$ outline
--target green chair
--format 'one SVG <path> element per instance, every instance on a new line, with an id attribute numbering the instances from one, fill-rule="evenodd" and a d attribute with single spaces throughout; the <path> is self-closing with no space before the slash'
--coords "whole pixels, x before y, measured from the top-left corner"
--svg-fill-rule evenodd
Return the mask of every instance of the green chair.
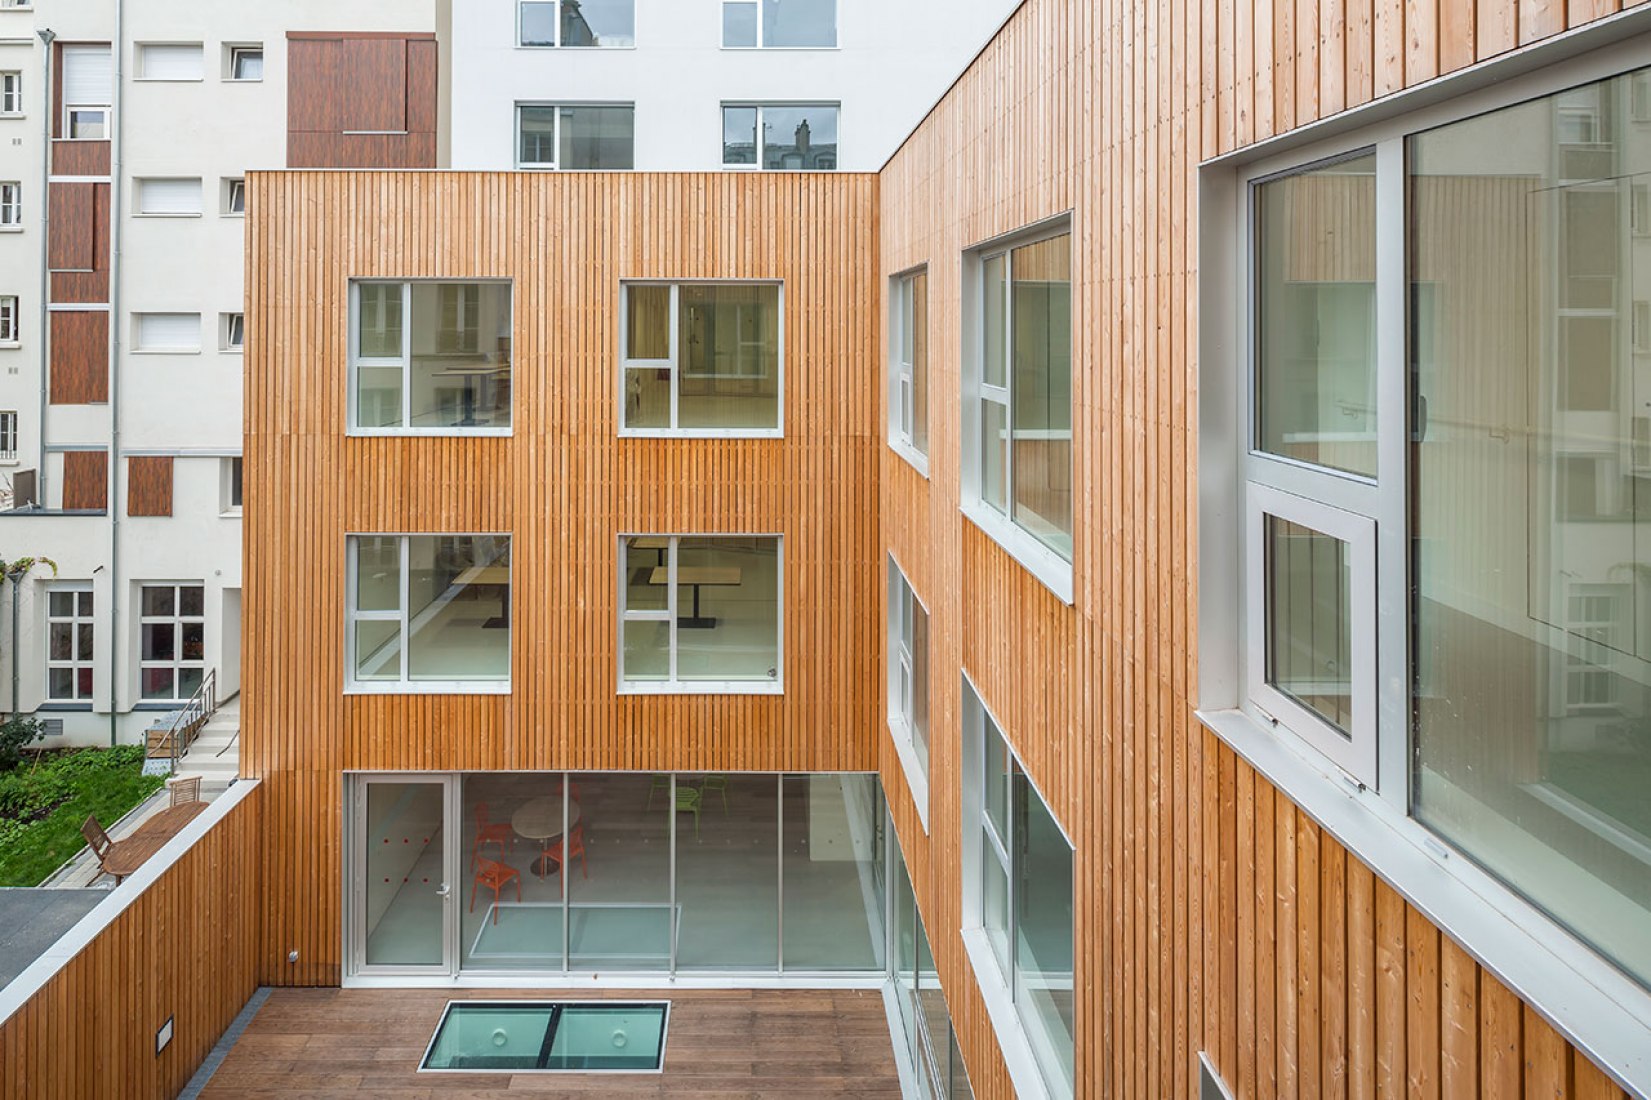
<path id="1" fill-rule="evenodd" d="M 726 816 L 729 810 L 727 797 L 728 779 L 726 775 L 718 773 L 708 773 L 702 777 L 700 788 L 701 794 L 708 798 L 709 793 L 715 792 L 720 796 Z"/>
<path id="2" fill-rule="evenodd" d="M 647 802 L 647 809 L 651 810 L 652 803 L 656 792 L 663 791 L 669 792 L 671 785 L 671 776 L 667 774 L 655 774 L 652 779 Z"/>
<path id="3" fill-rule="evenodd" d="M 688 786 L 678 786 L 676 793 L 676 809 L 678 813 L 685 812 L 691 812 L 694 816 L 696 841 L 699 837 L 699 818 L 702 800 L 702 795 L 700 791 Z"/>

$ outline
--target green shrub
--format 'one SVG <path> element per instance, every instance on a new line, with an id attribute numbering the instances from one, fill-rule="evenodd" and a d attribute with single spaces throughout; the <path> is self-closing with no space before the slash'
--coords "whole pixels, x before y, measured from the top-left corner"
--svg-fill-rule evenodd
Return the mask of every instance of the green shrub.
<path id="1" fill-rule="evenodd" d="M 20 761 L 22 748 L 44 737 L 43 723 L 30 716 L 13 715 L 0 724 L 0 772 L 15 768 Z"/>
<path id="2" fill-rule="evenodd" d="M 88 815 L 95 815 L 106 828 L 164 784 L 162 777 L 141 775 L 144 752 L 142 746 L 125 746 L 109 749 L 89 749 L 40 755 L 29 765 L 0 775 L 0 886 L 34 886 L 84 846 L 79 829 Z"/>

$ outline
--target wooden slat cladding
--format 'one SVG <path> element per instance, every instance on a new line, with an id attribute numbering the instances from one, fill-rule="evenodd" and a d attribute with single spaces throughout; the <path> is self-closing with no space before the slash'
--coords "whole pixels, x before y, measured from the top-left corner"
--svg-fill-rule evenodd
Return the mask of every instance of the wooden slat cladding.
<path id="1" fill-rule="evenodd" d="M 362 33 L 358 34 L 288 33 L 288 165 L 298 168 L 347 167 L 434 168 L 437 97 L 437 43 L 428 36 Z"/>
<path id="2" fill-rule="evenodd" d="M 109 176 L 111 168 L 111 143 L 107 141 L 61 139 L 52 141 L 51 168 L 53 176 Z"/>
<path id="3" fill-rule="evenodd" d="M 257 986 L 258 910 L 247 901 L 259 895 L 262 791 L 254 790 L 189 849 L 0 1027 L 0 1094 L 9 1097 L 176 1097 Z M 166 1049 L 156 1052 L 156 1032 L 171 1018 L 174 1036 Z"/>
<path id="4" fill-rule="evenodd" d="M 64 510 L 105 510 L 107 505 L 108 469 L 108 454 L 103 449 L 82 451 L 68 451 L 63 454 L 63 486 L 61 506 Z"/>
<path id="5" fill-rule="evenodd" d="M 109 301 L 110 239 L 110 185 L 106 183 L 55 183 L 50 184 L 52 199 L 48 235 L 51 301 L 65 304 L 101 304 Z"/>
<path id="6" fill-rule="evenodd" d="M 931 691 L 928 831 L 919 822 L 892 745 L 882 747 L 882 775 L 976 1093 L 1013 1095 L 959 932 L 963 824 L 959 809 L 960 673 L 971 675 L 1075 844 L 1078 1095 L 1179 1098 L 1196 1094 L 1195 1055 L 1205 1050 L 1240 1097 L 1507 1096 L 1624 1095 L 1497 981 L 1203 727 L 1193 714 L 1196 652 L 1197 163 L 1617 9 L 1616 2 L 1516 4 L 1508 0 L 1166 1 L 1026 0 L 881 173 L 881 275 L 929 265 L 929 477 L 882 449 L 882 536 L 929 607 Z M 960 254 L 972 245 L 1070 210 L 1073 230 L 1075 604 L 1064 605 L 959 513 Z M 1319 203 L 1364 202 L 1342 181 L 1311 196 Z M 1346 276 L 1327 256 L 1301 255 L 1299 265 Z"/>
<path id="7" fill-rule="evenodd" d="M 174 459 L 170 456 L 132 456 L 128 458 L 127 499 L 127 515 L 137 517 L 164 517 L 172 515 L 173 479 Z"/>
<path id="8" fill-rule="evenodd" d="M 250 175 L 246 410 L 245 651 L 242 770 L 266 778 L 271 813 L 267 867 L 283 887 L 265 899 L 267 981 L 326 985 L 340 980 L 340 772 L 347 769 L 873 770 L 877 761 L 881 565 L 873 500 L 878 478 L 876 177 L 846 174 L 284 173 Z M 515 579 L 511 696 L 344 695 L 345 534 L 376 531 L 511 532 Z M 776 532 L 784 537 L 784 696 L 617 695 L 617 545 L 620 532 Z M 617 439 L 618 285 L 622 279 L 783 279 L 785 288 L 784 440 Z M 513 280 L 514 433 L 510 438 L 346 438 L 348 280 L 352 277 L 505 277 Z"/>
<path id="9" fill-rule="evenodd" d="M 106 402 L 108 393 L 108 333 L 109 315 L 106 310 L 54 310 L 49 313 L 50 334 L 49 400 L 54 404 L 93 404 Z"/>

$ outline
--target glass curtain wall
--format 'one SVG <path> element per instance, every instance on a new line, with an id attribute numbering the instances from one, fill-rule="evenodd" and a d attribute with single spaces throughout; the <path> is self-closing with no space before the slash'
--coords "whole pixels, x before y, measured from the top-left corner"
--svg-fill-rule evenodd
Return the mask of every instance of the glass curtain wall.
<path id="1" fill-rule="evenodd" d="M 918 1078 L 919 1094 L 927 1100 L 972 1100 L 974 1095 L 967 1076 L 928 939 L 899 844 L 890 827 L 890 844 L 895 872 L 893 878 L 890 969 L 902 1033 L 896 1036 L 902 1043 Z"/>

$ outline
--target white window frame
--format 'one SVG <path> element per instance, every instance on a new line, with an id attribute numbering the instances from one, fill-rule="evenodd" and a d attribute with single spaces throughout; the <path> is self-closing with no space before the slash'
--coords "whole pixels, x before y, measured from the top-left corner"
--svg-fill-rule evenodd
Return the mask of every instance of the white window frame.
<path id="1" fill-rule="evenodd" d="M 256 83 L 264 81 L 263 68 L 266 59 L 263 43 L 242 42 L 240 43 L 225 43 L 224 47 L 225 51 L 223 81 L 231 83 Z M 257 54 L 259 72 L 257 76 L 237 76 L 236 71 L 237 63 L 241 58 Z"/>
<path id="2" fill-rule="evenodd" d="M 245 177 L 223 177 L 221 194 L 221 217 L 245 217 Z"/>
<path id="3" fill-rule="evenodd" d="M 14 464 L 18 461 L 20 420 L 16 410 L 0 411 L 0 464 Z"/>
<path id="4" fill-rule="evenodd" d="M 1072 852 L 1074 891 L 1079 881 L 1076 846 L 1032 774 L 1003 723 L 999 721 L 966 670 L 961 674 L 961 810 L 962 914 L 960 936 L 1017 1095 L 1027 1098 L 1071 1098 L 1071 1090 L 1052 1087 L 1051 1076 L 1059 1073 L 1045 1039 L 1029 1026 L 1014 998 L 1013 958 L 1015 945 L 1015 863 L 1009 846 L 1017 846 L 1015 837 L 999 838 L 985 806 L 986 722 L 992 725 L 1013 759 L 1004 775 L 1006 819 L 1014 829 L 1013 777 L 1017 767 L 1053 819 Z M 984 924 L 984 841 L 991 842 L 1007 873 L 1005 897 L 1009 961 L 1006 965 Z M 1070 931 L 1074 939 L 1074 964 L 1078 965 L 1076 914 Z"/>
<path id="5" fill-rule="evenodd" d="M 515 0 L 515 48 L 533 50 L 569 49 L 582 51 L 586 50 L 637 49 L 635 43 L 625 46 L 565 46 L 560 42 L 562 25 L 562 0 L 527 0 L 527 2 L 555 3 L 554 23 L 556 42 L 552 44 L 528 44 L 523 41 L 522 28 L 522 11 L 525 0 Z M 632 0 L 633 28 L 636 24 L 636 0 Z M 640 38 L 639 32 L 635 37 Z"/>
<path id="6" fill-rule="evenodd" d="M 20 231 L 23 227 L 23 213 L 20 181 L 0 181 L 0 230 L 9 231 Z"/>
<path id="7" fill-rule="evenodd" d="M 631 531 L 620 534 L 617 541 L 617 605 L 619 610 L 614 664 L 618 695 L 782 695 L 785 690 L 785 537 L 777 532 L 680 532 L 674 533 Z M 776 665 L 773 679 L 715 681 L 677 680 L 678 631 L 677 576 L 680 540 L 685 539 L 756 539 L 774 539 L 776 562 Z M 626 606 L 629 542 L 633 538 L 668 539 L 668 545 L 663 552 L 668 573 L 665 608 L 632 610 Z M 626 680 L 624 672 L 624 630 L 626 622 L 666 622 L 669 626 L 668 677 L 664 680 Z"/>
<path id="8" fill-rule="evenodd" d="M 202 216 L 204 204 L 202 179 L 194 177 L 140 177 L 135 180 L 137 194 L 135 208 L 132 212 L 134 217 L 153 218 L 198 218 Z M 163 209 L 151 209 L 149 204 L 153 201 L 152 187 L 169 184 L 194 184 L 194 207 L 173 210 Z"/>
<path id="9" fill-rule="evenodd" d="M 191 695 L 179 695 L 178 688 L 180 673 L 185 670 L 200 669 L 204 680 L 207 668 L 207 625 L 209 618 L 206 605 L 206 587 L 203 581 L 139 581 L 138 586 L 138 613 L 139 633 L 136 651 L 137 669 L 136 701 L 141 704 L 187 702 Z M 153 660 L 142 657 L 142 627 L 150 624 L 172 624 L 177 652 L 171 660 Z M 149 669 L 171 669 L 173 677 L 173 693 L 169 698 L 146 697 L 143 692 L 143 672 Z M 171 615 L 149 615 L 144 612 L 144 590 L 172 588 L 174 609 Z M 202 656 L 198 659 L 183 658 L 183 624 L 200 622 L 202 630 Z M 199 616 L 182 614 L 181 593 L 184 588 L 200 588 L 202 595 L 202 610 Z"/>
<path id="10" fill-rule="evenodd" d="M 96 596 L 91 582 L 52 582 L 46 586 L 45 682 L 43 686 L 43 698 L 47 704 L 68 704 L 91 703 L 95 695 L 97 655 L 99 644 L 96 625 Z M 83 660 L 76 657 L 66 661 L 52 660 L 50 653 L 52 624 L 70 623 L 73 645 L 78 648 L 79 627 L 83 624 L 91 624 L 93 628 L 93 651 L 90 658 Z M 84 667 L 92 670 L 94 679 L 92 692 L 82 696 L 77 689 L 68 697 L 51 695 L 51 674 L 53 670 L 69 669 L 78 683 L 78 672 Z M 73 593 L 71 616 L 55 616 L 51 610 L 51 596 L 55 593 Z M 93 604 L 90 612 L 82 614 L 80 597 L 82 593 L 92 596 Z"/>
<path id="11" fill-rule="evenodd" d="M 245 316 L 243 312 L 227 312 L 220 314 L 220 350 L 227 353 L 240 354 L 244 352 Z"/>
<path id="12" fill-rule="evenodd" d="M 840 161 L 840 139 L 843 117 L 842 101 L 818 100 L 792 101 L 775 100 L 769 101 L 731 100 L 719 103 L 719 154 L 721 168 L 728 171 L 763 171 L 774 172 L 797 171 L 815 173 L 841 171 L 839 166 L 828 169 L 767 168 L 764 162 L 765 140 L 765 112 L 771 108 L 784 109 L 828 107 L 835 111 L 839 136 L 839 165 Z M 754 163 L 731 163 L 726 160 L 726 133 L 725 112 L 729 109 L 753 109 L 757 112 L 754 136 L 756 143 Z"/>
<path id="13" fill-rule="evenodd" d="M 511 279 L 457 277 L 401 279 L 357 276 L 349 281 L 348 371 L 347 434 L 354 436 L 425 436 L 508 437 L 513 435 L 517 409 L 517 379 L 515 288 Z M 411 341 L 413 328 L 412 289 L 415 282 L 465 286 L 500 285 L 509 287 L 511 326 L 511 424 L 507 426 L 416 427 L 410 425 L 412 392 L 411 377 L 412 364 Z M 359 357 L 360 287 L 368 285 L 400 285 L 402 302 L 402 338 L 400 355 L 394 357 Z M 363 426 L 359 422 L 357 407 L 359 392 L 357 374 L 360 367 L 401 368 L 402 425 L 390 427 Z"/>
<path id="14" fill-rule="evenodd" d="M 0 347 L 17 347 L 20 343 L 20 316 L 19 301 L 17 295 L 0 295 Z"/>
<path id="15" fill-rule="evenodd" d="M 1406 139 L 1413 134 L 1651 65 L 1651 10 L 1639 9 L 1601 20 L 1437 81 L 1421 84 L 1309 128 L 1204 162 L 1199 179 L 1199 652 L 1198 715 L 1202 722 L 1353 854 L 1371 868 L 1629 1091 L 1651 1093 L 1651 993 L 1565 927 L 1410 815 L 1411 775 L 1407 479 L 1408 433 Z M 1254 234 L 1253 183 L 1373 150 L 1377 157 L 1376 313 L 1377 475 L 1374 480 L 1254 452 Z M 1259 480 L 1284 493 L 1330 499 L 1374 524 L 1376 605 L 1374 634 L 1377 732 L 1374 785 L 1355 782 L 1302 737 L 1280 730 L 1249 701 L 1248 662 L 1264 658 L 1247 646 L 1247 483 Z"/>
<path id="16" fill-rule="evenodd" d="M 783 438 L 785 433 L 786 291 L 784 280 L 767 279 L 654 280 L 621 280 L 619 300 L 619 360 L 616 425 L 619 436 L 637 438 Z M 773 286 L 778 288 L 777 302 L 776 425 L 771 428 L 677 428 L 682 373 L 680 362 L 680 288 L 701 285 L 750 286 Z M 633 287 L 668 287 L 670 291 L 669 318 L 669 357 L 665 359 L 637 359 L 630 356 L 628 316 L 629 293 Z M 626 424 L 628 377 L 632 369 L 668 370 L 671 381 L 671 427 L 631 427 Z"/>
<path id="17" fill-rule="evenodd" d="M 894 451 L 927 478 L 929 470 L 927 453 L 915 444 L 915 365 L 904 355 L 908 331 L 914 327 L 915 307 L 915 285 L 918 277 L 924 277 L 927 298 L 928 266 L 924 264 L 900 272 L 891 277 L 888 284 L 889 301 L 888 396 L 889 403 L 888 444 Z M 925 420 L 933 422 L 930 408 L 925 410 Z M 923 372 L 928 375 L 927 352 Z M 926 350 L 929 332 L 924 332 Z"/>
<path id="18" fill-rule="evenodd" d="M 981 301 L 984 286 L 983 265 L 987 260 L 1001 256 L 1009 263 L 1008 255 L 1018 248 L 1065 235 L 1077 240 L 1076 218 L 1068 212 L 969 247 L 963 255 L 963 348 L 961 377 L 962 425 L 960 512 L 1066 604 L 1074 603 L 1074 569 L 1080 533 L 1077 511 L 1079 470 L 1075 450 L 1073 458 L 1073 560 L 1065 559 L 1013 519 L 1013 446 L 1006 450 L 1004 475 L 1006 511 L 1001 512 L 982 497 L 982 405 L 989 402 L 1005 408 L 1006 425 L 1012 425 L 1013 339 L 1014 327 L 1010 296 L 1013 284 L 1006 265 L 1004 328 L 1006 351 L 1004 385 L 989 385 L 983 381 L 984 319 Z M 1072 344 L 1074 385 L 1078 375 L 1075 307 Z M 1077 432 L 1076 406 L 1069 394 L 1075 445 Z"/>
<path id="19" fill-rule="evenodd" d="M 22 73 L 18 70 L 7 70 L 0 73 L 0 117 L 17 118 L 24 117 Z"/>
<path id="20" fill-rule="evenodd" d="M 132 334 L 130 354 L 188 355 L 201 353 L 201 342 L 200 335 L 201 317 L 199 313 L 161 311 L 135 311 L 132 315 Z M 193 344 L 162 345 L 158 344 L 147 344 L 143 342 L 144 318 L 152 316 L 193 317 L 195 321 L 195 339 Z"/>
<path id="21" fill-rule="evenodd" d="M 839 5 L 836 0 L 830 0 L 833 10 L 833 42 L 828 45 L 769 45 L 766 41 L 761 0 L 722 0 L 720 14 L 723 18 L 719 28 L 719 39 L 722 49 L 743 51 L 758 50 L 797 50 L 802 51 L 835 50 L 840 48 Z M 723 32 L 726 26 L 727 8 L 737 6 L 749 6 L 756 10 L 756 41 L 752 46 L 729 45 Z"/>
<path id="22" fill-rule="evenodd" d="M 635 169 L 601 168 L 597 169 L 577 168 L 564 168 L 559 164 L 562 110 L 577 110 L 583 108 L 626 108 L 632 111 L 632 164 L 635 165 L 635 103 L 630 101 L 585 101 L 571 102 L 519 101 L 514 104 L 514 141 L 513 156 L 515 167 L 521 170 L 546 171 L 629 171 Z M 523 109 L 550 109 L 553 113 L 553 125 L 551 142 L 554 157 L 550 162 L 522 160 L 522 123 Z"/>
<path id="23" fill-rule="evenodd" d="M 409 620 L 410 540 L 416 538 L 489 538 L 510 540 L 510 596 L 514 608 L 517 599 L 515 536 L 505 532 L 465 531 L 423 531 L 385 532 L 361 530 L 348 532 L 345 539 L 344 663 L 344 693 L 348 695 L 508 695 L 513 691 L 510 673 L 502 680 L 411 680 L 408 675 L 410 624 Z M 399 550 L 399 576 L 398 609 L 391 611 L 364 611 L 356 609 L 359 559 L 354 545 L 359 538 L 396 538 Z M 400 676 L 398 680 L 360 681 L 355 678 L 355 627 L 356 622 L 399 622 L 400 638 L 399 650 Z M 507 652 L 506 667 L 513 670 L 517 618 L 514 610 L 506 632 Z"/>
<path id="24" fill-rule="evenodd" d="M 237 469 L 244 469 L 244 461 L 242 455 L 233 455 L 220 458 L 220 516 L 240 516 L 243 511 L 242 501 L 236 499 Z"/>
<path id="25" fill-rule="evenodd" d="M 136 82 L 159 83 L 192 83 L 205 81 L 205 69 L 204 42 L 140 42 L 135 44 L 136 56 L 135 74 L 132 79 Z M 197 75 L 189 76 L 162 76 L 150 75 L 148 71 L 150 52 L 156 49 L 193 49 L 199 57 L 199 71 Z"/>
<path id="26" fill-rule="evenodd" d="M 928 608 L 918 595 L 894 554 L 888 553 L 887 652 L 887 726 L 925 833 L 929 832 L 929 800 L 932 724 L 922 746 L 918 745 L 913 718 L 916 692 L 921 691 L 929 696 L 929 714 L 933 716 L 932 679 L 932 659 L 923 684 L 916 683 L 913 647 L 913 620 L 907 611 L 914 606 L 928 616 Z"/>

